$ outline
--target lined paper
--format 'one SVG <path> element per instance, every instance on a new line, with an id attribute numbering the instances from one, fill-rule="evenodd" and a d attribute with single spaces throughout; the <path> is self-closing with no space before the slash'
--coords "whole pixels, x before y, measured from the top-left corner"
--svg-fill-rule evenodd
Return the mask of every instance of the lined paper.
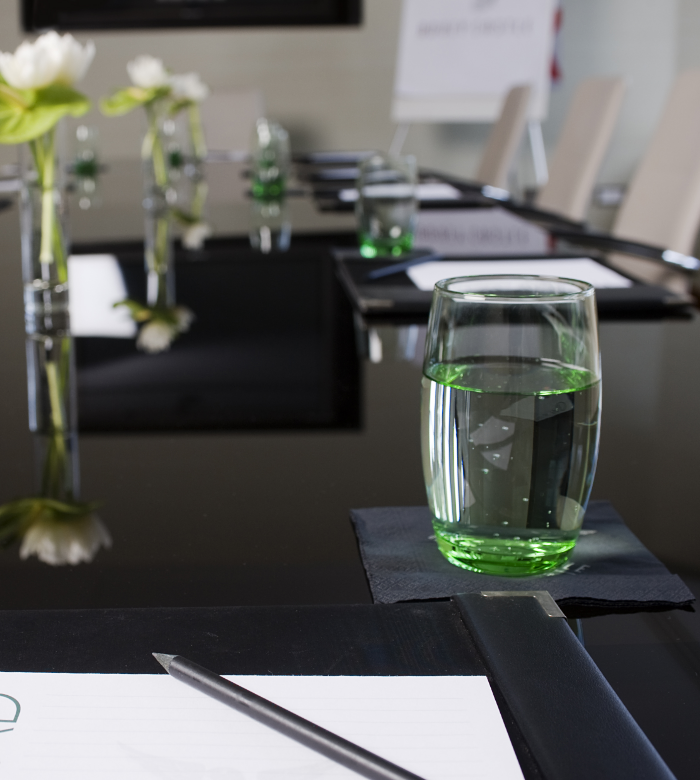
<path id="1" fill-rule="evenodd" d="M 632 286 L 632 281 L 613 270 L 589 258 L 568 259 L 487 260 L 483 261 L 438 261 L 426 263 L 409 268 L 406 272 L 409 277 L 420 290 L 431 291 L 437 282 L 443 279 L 452 277 L 503 274 L 525 274 L 555 276 L 588 282 L 598 289 L 611 288 L 626 288 Z"/>
<path id="2" fill-rule="evenodd" d="M 351 780 L 360 776 L 166 675 L 108 675 L 0 673 L 0 758 L 0 776 L 5 780 L 112 780 L 123 777 L 132 780 L 275 780 L 280 779 Z M 523 777 L 486 677 L 336 677 L 230 676 L 237 683 L 429 780 L 519 780 Z"/>

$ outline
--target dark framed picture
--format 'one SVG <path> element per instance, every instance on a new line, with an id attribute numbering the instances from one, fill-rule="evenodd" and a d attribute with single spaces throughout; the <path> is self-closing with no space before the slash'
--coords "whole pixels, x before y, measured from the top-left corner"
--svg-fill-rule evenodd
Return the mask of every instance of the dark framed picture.
<path id="1" fill-rule="evenodd" d="M 47 29 L 70 30 L 131 29 L 181 27 L 259 26 L 346 25 L 359 25 L 361 21 L 362 0 L 22 0 L 22 18 L 24 29 L 29 32 Z"/>

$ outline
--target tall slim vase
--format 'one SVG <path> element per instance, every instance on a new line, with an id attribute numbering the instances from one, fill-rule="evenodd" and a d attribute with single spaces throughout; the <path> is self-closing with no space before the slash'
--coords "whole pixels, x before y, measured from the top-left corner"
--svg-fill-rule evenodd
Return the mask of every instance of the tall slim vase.
<path id="1" fill-rule="evenodd" d="M 26 328 L 28 333 L 61 333 L 68 330 L 68 242 L 66 226 L 67 202 L 65 191 L 65 179 L 57 142 L 58 128 L 54 129 L 22 147 L 21 240 Z"/>
<path id="2" fill-rule="evenodd" d="M 34 436 L 35 460 L 35 480 L 34 491 L 36 495 L 62 502 L 73 502 L 79 500 L 80 486 L 77 423 L 77 412 L 73 342 L 69 333 L 53 334 L 34 332 L 26 337 L 29 422 L 29 426 Z"/>
<path id="3" fill-rule="evenodd" d="M 147 278 L 147 303 L 149 307 L 165 308 L 174 304 L 174 281 L 171 273 L 173 254 L 172 209 L 177 197 L 173 184 L 168 154 L 168 140 L 167 125 L 173 122 L 164 116 L 165 105 L 155 104 L 147 107 L 146 115 L 147 123 L 146 132 L 142 146 L 142 166 L 144 186 L 144 255 Z"/>

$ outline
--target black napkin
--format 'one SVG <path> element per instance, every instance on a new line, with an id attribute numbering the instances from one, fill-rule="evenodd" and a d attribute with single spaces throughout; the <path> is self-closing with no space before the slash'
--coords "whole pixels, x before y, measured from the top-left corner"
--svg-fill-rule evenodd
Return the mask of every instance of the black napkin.
<path id="1" fill-rule="evenodd" d="M 643 609 L 688 606 L 695 597 L 678 576 L 672 574 L 631 532 L 608 501 L 591 501 L 586 513 L 580 537 L 569 561 L 557 570 L 543 575 L 527 577 L 501 577 L 471 572 L 450 564 L 440 553 L 434 540 L 430 513 L 427 507 L 390 507 L 351 510 L 351 516 L 359 542 L 361 554 L 375 603 L 393 603 L 401 601 L 445 598 L 460 593 L 479 592 L 483 590 L 547 590 L 561 606 L 604 607 L 613 611 L 617 609 Z"/>

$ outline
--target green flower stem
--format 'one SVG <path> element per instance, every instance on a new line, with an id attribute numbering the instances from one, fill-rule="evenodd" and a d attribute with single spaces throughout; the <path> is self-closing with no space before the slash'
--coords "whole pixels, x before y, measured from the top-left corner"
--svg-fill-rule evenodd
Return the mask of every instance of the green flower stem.
<path id="1" fill-rule="evenodd" d="M 154 271 L 160 274 L 165 273 L 168 267 L 168 243 L 169 221 L 169 216 L 166 212 L 166 215 L 155 217 L 155 231 L 153 247 L 148 249 L 147 256 L 147 266 L 149 270 Z"/>
<path id="2" fill-rule="evenodd" d="M 55 198 L 56 176 L 55 127 L 42 136 L 29 142 L 29 146 L 32 154 L 37 174 L 37 184 L 41 193 L 41 229 L 39 261 L 47 264 L 56 263 L 56 273 L 59 282 L 65 284 L 67 280 L 67 260 L 60 222 L 57 218 Z"/>
<path id="3" fill-rule="evenodd" d="M 165 273 L 158 273 L 158 287 L 155 307 L 156 309 L 167 308 L 167 278 Z"/>
<path id="4" fill-rule="evenodd" d="M 68 280 L 67 263 L 67 258 L 65 246 L 59 221 L 54 222 L 53 237 L 53 250 L 56 263 L 57 276 L 58 280 L 61 284 L 66 284 Z"/>
<path id="5" fill-rule="evenodd" d="M 157 275 L 157 289 L 155 301 L 149 299 L 149 305 L 156 308 L 167 307 L 168 303 L 167 296 L 167 281 L 169 246 L 169 213 L 154 218 L 153 246 L 147 246 L 146 253 L 146 262 L 148 271 Z"/>
<path id="6" fill-rule="evenodd" d="M 144 160 L 151 159 L 153 165 L 154 179 L 157 186 L 161 188 L 166 188 L 168 184 L 168 174 L 165 156 L 158 129 L 158 110 L 151 104 L 147 104 L 145 108 L 148 120 L 148 129 L 142 149 L 142 156 Z"/>
<path id="7" fill-rule="evenodd" d="M 42 197 L 41 216 L 41 244 L 39 260 L 44 263 L 50 263 L 54 262 L 53 243 L 53 238 L 55 218 L 54 190 L 55 172 L 55 132 L 53 129 L 46 134 L 45 151 L 43 162 L 43 169 L 40 176 Z"/>
<path id="8" fill-rule="evenodd" d="M 61 498 L 63 481 L 67 461 L 65 410 L 61 377 L 63 367 L 54 360 L 47 360 L 45 366 L 48 388 L 51 419 L 51 428 L 42 479 L 43 496 Z M 69 487 L 68 493 L 72 493 Z"/>
<path id="9" fill-rule="evenodd" d="M 168 304 L 167 298 L 168 232 L 169 230 L 168 217 L 161 217 L 156 220 L 156 235 L 155 239 L 156 265 L 155 269 L 158 274 L 158 287 L 156 303 L 156 307 L 166 307 Z"/>
<path id="10" fill-rule="evenodd" d="M 191 214 L 195 221 L 201 221 L 203 216 L 208 192 L 208 186 L 205 180 L 202 179 L 196 183 L 192 204 Z"/>
<path id="11" fill-rule="evenodd" d="M 198 160 L 205 160 L 207 153 L 207 148 L 201 120 L 201 115 L 197 103 L 192 103 L 188 108 L 188 118 L 194 153 Z"/>

